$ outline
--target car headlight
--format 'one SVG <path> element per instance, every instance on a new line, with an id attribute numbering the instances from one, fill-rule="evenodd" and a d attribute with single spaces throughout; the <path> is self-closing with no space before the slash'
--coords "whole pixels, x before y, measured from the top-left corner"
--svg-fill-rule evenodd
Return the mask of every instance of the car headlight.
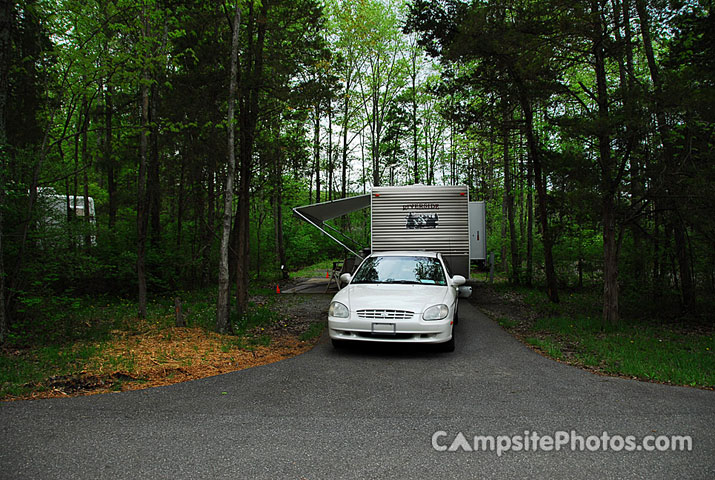
<path id="1" fill-rule="evenodd" d="M 449 313 L 449 309 L 446 305 L 442 304 L 438 305 L 432 306 L 426 309 L 423 314 L 423 320 L 441 320 L 445 318 Z"/>
<path id="2" fill-rule="evenodd" d="M 350 313 L 349 309 L 342 303 L 333 301 L 330 305 L 328 315 L 332 317 L 343 318 L 348 318 Z"/>

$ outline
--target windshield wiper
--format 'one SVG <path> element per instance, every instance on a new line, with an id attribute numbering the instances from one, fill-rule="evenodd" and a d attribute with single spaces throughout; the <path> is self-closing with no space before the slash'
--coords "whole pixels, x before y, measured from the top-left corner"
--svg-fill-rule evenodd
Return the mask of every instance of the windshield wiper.
<path id="1" fill-rule="evenodd" d="M 388 280 L 382 283 L 397 284 L 421 284 L 421 282 L 412 280 Z"/>

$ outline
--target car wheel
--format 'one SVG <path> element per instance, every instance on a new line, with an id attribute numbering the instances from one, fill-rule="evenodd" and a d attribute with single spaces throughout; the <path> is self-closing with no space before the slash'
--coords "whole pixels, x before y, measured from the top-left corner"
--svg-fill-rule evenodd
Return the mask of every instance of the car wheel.
<path id="1" fill-rule="evenodd" d="M 455 337 L 454 328 L 453 330 L 451 339 L 446 342 L 439 344 L 438 343 L 439 351 L 448 353 L 450 352 L 454 352 L 455 348 Z"/>
<path id="2" fill-rule="evenodd" d="M 332 344 L 335 349 L 341 349 L 346 347 L 347 345 L 347 340 L 331 339 Z"/>
<path id="3" fill-rule="evenodd" d="M 459 321 L 458 310 L 456 310 L 453 319 L 454 325 L 457 325 Z"/>

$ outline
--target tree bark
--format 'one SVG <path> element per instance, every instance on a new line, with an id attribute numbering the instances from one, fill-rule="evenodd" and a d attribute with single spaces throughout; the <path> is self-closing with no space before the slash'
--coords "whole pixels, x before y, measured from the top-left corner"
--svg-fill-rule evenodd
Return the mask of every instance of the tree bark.
<path id="1" fill-rule="evenodd" d="M 541 157 L 534 130 L 533 110 L 530 101 L 522 91 L 519 95 L 520 105 L 524 115 L 527 143 L 530 159 L 533 166 L 538 208 L 544 251 L 545 271 L 547 286 L 547 294 L 550 300 L 554 303 L 559 303 L 558 287 L 553 260 L 552 246 L 553 246 L 552 234 L 548 222 L 547 197 L 547 191 L 546 184 L 542 169 Z"/>
<path id="2" fill-rule="evenodd" d="M 145 65 L 142 76 L 141 95 L 140 152 L 140 161 L 137 185 L 137 266 L 138 288 L 138 318 L 146 318 L 147 310 L 146 257 L 146 247 L 148 220 L 146 187 L 148 142 L 149 102 L 149 74 L 148 69 Z M 143 27 L 142 36 L 146 38 L 148 34 L 148 18 L 146 13 L 143 9 Z"/>
<path id="3" fill-rule="evenodd" d="M 227 333 L 232 332 L 232 326 L 230 320 L 230 287 L 229 264 L 229 250 L 231 227 L 231 222 L 233 214 L 233 187 L 235 167 L 235 132 L 234 119 L 235 101 L 238 79 L 238 59 L 239 31 L 241 19 L 240 3 L 237 1 L 233 23 L 228 106 L 227 121 L 227 149 L 228 165 L 224 195 L 224 210 L 222 218 L 222 232 L 220 248 L 216 330 L 220 333 Z"/>
<path id="4" fill-rule="evenodd" d="M 320 174 L 321 170 L 320 163 L 320 107 L 317 102 L 314 107 L 314 165 L 315 173 L 316 199 L 316 203 L 321 203 L 321 179 Z"/>
<path id="5" fill-rule="evenodd" d="M 5 297 L 5 274 L 4 263 L 3 238 L 3 214 L 5 198 L 5 188 L 4 169 L 0 174 L 0 346 L 4 344 L 8 329 L 8 318 L 6 314 Z M 0 132 L 0 154 L 4 154 L 5 140 L 4 132 Z M 0 111 L 1 116 L 3 111 Z"/>
<path id="6" fill-rule="evenodd" d="M 341 170 L 341 198 L 346 198 L 347 194 L 347 181 L 348 159 L 348 142 L 349 110 L 349 102 L 350 94 L 349 90 L 351 86 L 350 75 L 346 80 L 344 105 L 342 130 L 343 142 Z"/>
<path id="7" fill-rule="evenodd" d="M 520 269 L 515 222 L 514 203 L 513 182 L 511 172 L 511 163 L 509 147 L 509 132 L 508 127 L 504 127 L 503 141 L 504 178 L 505 197 L 510 243 L 511 264 L 510 279 L 512 284 L 519 284 Z M 506 115 L 504 120 L 506 121 Z"/>
<path id="8" fill-rule="evenodd" d="M 7 114 L 6 110 L 9 86 L 8 77 L 10 50 L 11 8 L 12 3 L 8 0 L 0 0 L 0 345 L 4 344 L 9 324 L 5 302 L 5 276 L 3 242 L 3 213 L 5 206 L 5 178 L 8 160 L 6 120 Z"/>
<path id="9" fill-rule="evenodd" d="M 611 151 L 610 138 L 608 95 L 608 89 L 605 62 L 604 41 L 605 35 L 601 15 L 603 8 L 603 0 L 594 0 L 591 6 L 595 21 L 593 32 L 594 36 L 592 49 L 596 80 L 596 100 L 598 111 L 597 143 L 599 150 L 601 177 L 600 193 L 602 197 L 602 212 L 604 255 L 604 279 L 603 312 L 602 322 L 604 327 L 611 327 L 617 325 L 620 319 L 619 314 L 619 295 L 618 272 L 619 249 L 617 243 L 616 199 L 619 181 L 618 167 Z"/>
<path id="10" fill-rule="evenodd" d="M 160 211 L 161 207 L 160 174 L 160 164 L 158 138 L 158 89 L 155 81 L 151 85 L 149 114 L 150 134 L 150 153 L 148 167 L 148 200 L 151 224 L 151 231 L 150 240 L 153 247 L 159 245 L 161 238 Z"/>
<path id="11" fill-rule="evenodd" d="M 91 245 L 91 236 L 89 232 L 90 219 L 89 200 L 88 171 L 90 164 L 88 153 L 88 133 L 90 117 L 88 104 L 85 98 L 83 101 L 84 120 L 82 124 L 81 138 L 82 144 L 83 185 L 83 214 L 84 244 L 85 249 L 89 249 Z M 77 197 L 75 195 L 75 206 Z"/>
<path id="12" fill-rule="evenodd" d="M 635 3 L 641 25 L 641 33 L 649 70 L 655 93 L 655 114 L 657 127 L 663 148 L 666 166 L 671 171 L 675 166 L 676 154 L 670 135 L 670 127 L 667 122 L 665 112 L 662 105 L 663 93 L 662 82 L 655 58 L 650 30 L 650 20 L 646 5 L 644 0 L 636 0 Z M 675 244 L 679 267 L 679 273 L 681 281 L 683 306 L 686 311 L 691 310 L 694 306 L 696 299 L 691 265 L 689 260 L 686 230 L 675 201 L 671 198 L 676 193 L 677 186 L 673 184 L 669 175 L 665 178 L 666 188 L 669 195 L 665 205 L 671 213 Z"/>
<path id="13" fill-rule="evenodd" d="M 282 178 L 282 172 L 283 168 L 282 163 L 282 150 L 279 148 L 275 158 L 274 173 L 273 198 L 275 246 L 276 250 L 276 258 L 279 260 L 281 276 L 284 280 L 288 278 L 287 260 L 285 248 L 283 225 L 282 204 L 282 189 L 283 185 Z"/>
<path id="14" fill-rule="evenodd" d="M 411 59 L 412 65 L 412 73 L 411 77 L 412 85 L 411 87 L 412 91 L 412 123 L 413 145 L 413 159 L 414 171 L 413 170 L 414 185 L 419 184 L 419 174 L 418 151 L 418 134 L 417 111 L 418 107 L 417 102 L 417 91 L 416 87 L 417 67 L 417 57 L 414 51 Z"/>
<path id="15" fill-rule="evenodd" d="M 113 87 L 107 83 L 105 94 L 105 121 L 104 158 L 107 171 L 107 185 L 109 209 L 108 216 L 108 225 L 110 230 L 114 229 L 116 223 L 117 207 L 117 187 L 115 166 L 116 167 L 112 153 L 113 121 Z"/>
<path id="16" fill-rule="evenodd" d="M 249 252 L 250 238 L 249 234 L 250 190 L 250 180 L 255 134 L 258 116 L 259 96 L 263 70 L 263 58 L 265 41 L 268 0 L 264 0 L 260 6 L 259 18 L 254 19 L 253 3 L 249 3 L 249 16 L 247 36 L 249 40 L 246 55 L 246 74 L 240 90 L 239 108 L 240 124 L 240 166 L 239 201 L 236 225 L 238 243 L 236 276 L 237 288 L 236 294 L 238 318 L 242 318 L 248 305 L 249 271 Z M 257 25 L 257 32 L 255 42 L 253 38 L 253 31 L 254 21 Z"/>
<path id="17" fill-rule="evenodd" d="M 531 286 L 533 279 L 533 226 L 534 222 L 533 217 L 534 213 L 533 202 L 533 171 L 532 162 L 528 159 L 527 172 L 527 199 L 526 203 L 527 213 L 527 236 L 526 269 L 525 280 L 527 285 Z"/>
<path id="18" fill-rule="evenodd" d="M 328 166 L 327 164 L 328 172 L 328 179 L 327 186 L 328 200 L 333 201 L 334 171 L 333 146 L 332 143 L 332 96 L 329 95 L 327 112 L 328 116 L 328 139 L 327 150 Z"/>

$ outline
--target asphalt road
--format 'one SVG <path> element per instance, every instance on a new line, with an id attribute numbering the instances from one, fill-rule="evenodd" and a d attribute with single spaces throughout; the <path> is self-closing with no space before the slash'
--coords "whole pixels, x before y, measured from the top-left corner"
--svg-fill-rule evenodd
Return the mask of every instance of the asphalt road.
<path id="1" fill-rule="evenodd" d="M 445 354 L 419 349 L 361 348 L 337 351 L 325 340 L 309 353 L 279 363 L 172 386 L 125 393 L 0 404 L 0 478 L 252 478 L 361 478 L 635 478 L 715 478 L 715 392 L 597 376 L 541 357 L 518 343 L 469 303 L 462 302 L 456 352 Z M 692 451 L 647 452 L 581 451 L 506 451 L 501 456 L 491 451 L 436 451 L 433 447 L 433 433 L 443 431 L 435 440 L 439 448 L 453 444 L 461 431 L 469 444 L 477 435 L 521 435 L 526 431 L 546 435 L 573 431 L 585 438 L 606 432 L 611 436 L 683 435 L 692 436 Z"/>

